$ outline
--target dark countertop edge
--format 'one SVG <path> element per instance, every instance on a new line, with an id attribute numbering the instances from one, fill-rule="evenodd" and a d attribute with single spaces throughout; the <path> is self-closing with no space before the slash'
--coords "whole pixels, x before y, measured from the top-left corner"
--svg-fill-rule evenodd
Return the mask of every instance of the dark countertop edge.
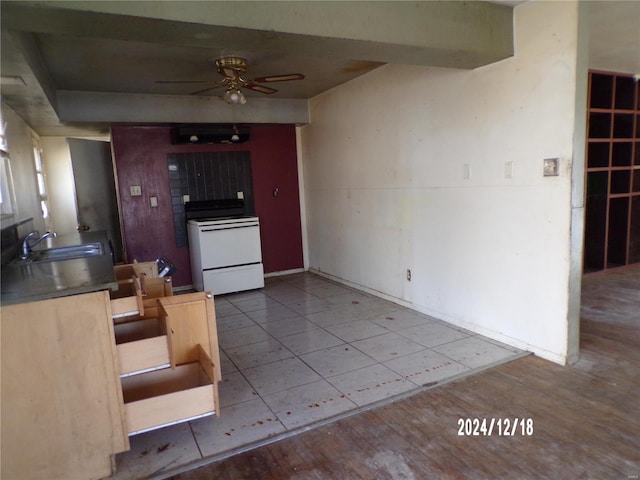
<path id="1" fill-rule="evenodd" d="M 12 294 L 4 294 L 0 295 L 0 307 L 20 304 L 39 301 L 44 301 L 57 298 L 88 293 L 105 290 L 118 291 L 118 282 L 112 282 L 114 283 L 103 284 L 101 289 L 94 286 L 89 286 L 82 288 L 74 288 L 66 290 L 53 291 L 47 294 L 46 298 L 42 298 L 42 295 L 31 295 L 27 296 L 13 297 Z"/>

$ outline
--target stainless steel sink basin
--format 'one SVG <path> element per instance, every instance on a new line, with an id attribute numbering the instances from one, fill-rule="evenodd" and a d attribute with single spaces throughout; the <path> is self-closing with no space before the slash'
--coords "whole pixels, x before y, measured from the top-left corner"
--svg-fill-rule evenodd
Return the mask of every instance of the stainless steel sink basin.
<path id="1" fill-rule="evenodd" d="M 50 249 L 36 250 L 23 262 L 40 262 L 65 260 L 103 255 L 104 251 L 102 243 L 93 243 L 69 246 L 49 248 Z"/>

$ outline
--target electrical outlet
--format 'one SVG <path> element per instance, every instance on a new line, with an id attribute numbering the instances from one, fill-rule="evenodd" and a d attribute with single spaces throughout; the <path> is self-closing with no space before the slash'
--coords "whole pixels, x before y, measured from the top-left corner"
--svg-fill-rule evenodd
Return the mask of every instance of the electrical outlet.
<path id="1" fill-rule="evenodd" d="M 470 164 L 463 164 L 463 179 L 471 179 Z"/>
<path id="2" fill-rule="evenodd" d="M 237 199 L 244 199 L 244 192 L 242 191 L 238 191 L 237 194 Z"/>
<path id="3" fill-rule="evenodd" d="M 158 207 L 158 200 L 156 196 L 151 196 L 150 199 L 150 206 L 154 208 L 157 207 Z"/>
<path id="4" fill-rule="evenodd" d="M 407 269 L 406 274 L 407 281 L 411 281 L 411 270 L 409 269 Z"/>

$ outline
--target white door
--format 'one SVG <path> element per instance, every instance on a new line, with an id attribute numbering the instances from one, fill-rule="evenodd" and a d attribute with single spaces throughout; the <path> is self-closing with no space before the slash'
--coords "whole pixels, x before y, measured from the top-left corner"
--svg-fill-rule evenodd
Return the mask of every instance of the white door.
<path id="1" fill-rule="evenodd" d="M 76 194 L 78 225 L 78 231 L 106 231 L 111 242 L 114 254 L 114 260 L 117 262 L 122 260 L 122 243 L 111 152 L 110 143 L 102 141 L 75 139 L 68 139 L 73 170 Z"/>

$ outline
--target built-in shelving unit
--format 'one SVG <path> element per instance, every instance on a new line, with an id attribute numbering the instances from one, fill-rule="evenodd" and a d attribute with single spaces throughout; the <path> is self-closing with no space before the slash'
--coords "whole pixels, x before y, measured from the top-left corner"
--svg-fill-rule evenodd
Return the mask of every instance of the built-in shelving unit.
<path id="1" fill-rule="evenodd" d="M 640 83 L 630 75 L 607 72 L 591 71 L 589 75 L 589 96 L 586 159 L 586 204 L 584 270 L 590 272 L 640 262 Z"/>

